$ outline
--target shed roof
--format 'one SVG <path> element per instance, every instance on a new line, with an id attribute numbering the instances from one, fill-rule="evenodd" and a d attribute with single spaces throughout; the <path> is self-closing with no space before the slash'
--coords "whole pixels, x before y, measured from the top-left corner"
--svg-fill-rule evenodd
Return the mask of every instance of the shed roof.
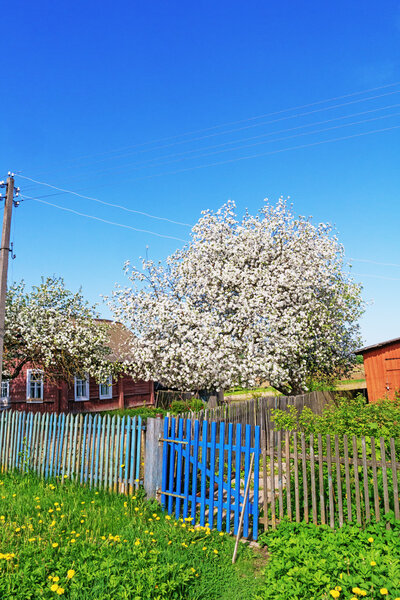
<path id="1" fill-rule="evenodd" d="M 380 348 L 389 345 L 396 343 L 400 343 L 400 337 L 392 339 L 377 344 L 364 347 L 356 351 L 355 354 L 363 354 L 368 351 Z"/>

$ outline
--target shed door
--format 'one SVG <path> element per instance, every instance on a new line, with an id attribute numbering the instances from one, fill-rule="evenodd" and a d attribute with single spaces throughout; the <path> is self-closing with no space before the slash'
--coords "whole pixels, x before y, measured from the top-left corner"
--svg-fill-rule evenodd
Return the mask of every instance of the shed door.
<path id="1" fill-rule="evenodd" d="M 389 393 L 390 397 L 394 397 L 394 392 L 400 390 L 400 355 L 399 357 L 389 358 L 385 359 L 386 388 Z"/>

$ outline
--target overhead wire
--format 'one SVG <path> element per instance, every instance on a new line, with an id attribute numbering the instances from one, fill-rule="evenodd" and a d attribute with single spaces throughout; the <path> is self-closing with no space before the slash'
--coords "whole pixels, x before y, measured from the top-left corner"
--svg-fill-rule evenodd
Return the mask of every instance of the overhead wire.
<path id="1" fill-rule="evenodd" d="M 315 106 L 322 103 L 333 102 L 347 98 L 372 92 L 400 85 L 400 80 L 392 83 L 334 97 L 288 108 L 270 112 L 244 119 L 227 122 L 220 124 L 179 134 L 124 147 L 106 152 L 78 157 L 74 160 L 82 160 L 96 156 L 103 156 L 112 154 L 126 150 L 130 150 L 148 145 L 165 141 L 177 139 L 183 136 L 187 136 L 214 130 L 218 128 L 234 125 L 281 114 L 295 110 L 299 110 Z M 355 103 L 379 98 L 394 93 L 398 93 L 398 91 L 380 95 L 376 95 L 369 98 L 356 100 L 350 103 Z M 325 107 L 317 110 L 316 112 L 324 110 L 328 110 L 349 104 L 347 103 L 329 107 Z M 294 118 L 299 115 L 290 115 L 284 118 Z M 215 135 L 221 135 L 232 131 L 218 133 Z M 181 143 L 188 143 L 184 139 Z M 189 141 L 196 141 L 197 139 Z M 155 148 L 149 149 L 154 150 Z"/>
<path id="2" fill-rule="evenodd" d="M 52 188 L 64 193 L 67 193 L 102 204 L 108 206 L 116 208 L 129 212 L 142 215 L 143 216 L 154 219 L 168 222 L 172 224 L 190 227 L 192 226 L 190 224 L 177 221 L 168 218 L 155 215 L 141 211 L 129 208 L 125 206 L 112 203 L 96 198 L 84 195 L 77 192 L 61 188 L 48 183 L 44 182 L 19 174 L 18 176 L 35 183 L 41 185 Z"/>
<path id="3" fill-rule="evenodd" d="M 250 140 L 296 130 L 331 122 L 355 116 L 359 116 L 386 109 L 387 107 L 369 110 L 347 116 L 339 117 L 305 125 L 298 126 L 247 138 L 243 140 L 237 140 L 211 146 L 200 149 L 190 150 L 186 152 L 168 155 L 162 158 L 175 157 L 179 157 L 172 160 L 161 160 L 154 162 L 154 158 L 144 163 L 129 163 L 118 166 L 109 167 L 95 172 L 115 171 L 121 169 L 126 169 L 128 166 L 134 169 L 147 168 L 169 164 L 186 160 L 202 158 L 207 156 L 239 150 L 269 143 L 273 143 L 304 136 L 322 133 L 332 130 L 361 124 L 378 120 L 399 116 L 400 112 L 390 113 L 372 118 L 359 120 L 348 123 L 344 123 L 330 127 L 318 129 L 281 137 L 270 140 L 259 141 L 251 144 L 244 144 L 211 152 L 203 153 L 202 151 L 213 148 L 217 148 L 240 141 Z M 195 152 L 201 153 L 195 156 L 187 156 Z M 389 106 L 392 107 L 399 107 L 400 103 Z"/>
<path id="4" fill-rule="evenodd" d="M 25 199 L 33 200 L 40 203 L 71 213 L 84 217 L 105 223 L 111 225 L 120 227 L 138 232 L 154 235 L 158 237 L 170 239 L 180 241 L 186 243 L 188 240 L 169 235 L 163 234 L 149 230 L 137 228 L 132 226 L 111 221 L 92 215 L 91 215 L 52 203 L 36 198 L 28 196 L 24 194 L 20 196 Z"/>

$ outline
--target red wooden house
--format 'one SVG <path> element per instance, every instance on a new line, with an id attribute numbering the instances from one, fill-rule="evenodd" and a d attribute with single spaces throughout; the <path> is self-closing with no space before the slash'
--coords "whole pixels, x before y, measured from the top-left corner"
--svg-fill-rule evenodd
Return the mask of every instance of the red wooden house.
<path id="1" fill-rule="evenodd" d="M 395 398 L 396 393 L 400 393 L 400 338 L 397 338 L 360 349 L 356 354 L 363 354 L 368 396 L 369 402 L 376 402 L 377 400 L 386 398 L 391 399 Z"/>
<path id="2" fill-rule="evenodd" d="M 1 392 L 1 403 L 3 408 L 7 407 L 16 410 L 40 412 L 95 412 L 123 408 L 129 408 L 154 404 L 154 381 L 136 381 L 127 375 L 122 375 L 116 380 L 111 378 L 99 385 L 92 377 L 81 378 L 76 376 L 70 383 L 46 376 L 42 369 L 34 368 L 29 364 L 24 367 L 16 378 L 10 381 L 2 381 Z M 130 334 L 117 324 L 111 331 L 110 335 L 111 361 L 120 361 L 121 351 Z"/>

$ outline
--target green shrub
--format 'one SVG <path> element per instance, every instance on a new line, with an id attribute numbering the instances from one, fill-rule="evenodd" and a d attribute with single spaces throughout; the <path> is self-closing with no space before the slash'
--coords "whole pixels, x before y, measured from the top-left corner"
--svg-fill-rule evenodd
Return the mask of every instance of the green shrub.
<path id="1" fill-rule="evenodd" d="M 392 524 L 392 529 L 387 530 L 384 523 L 370 525 L 364 530 L 356 526 L 347 525 L 335 531 L 326 526 L 320 526 L 283 522 L 276 531 L 271 531 L 261 536 L 260 542 L 267 545 L 270 557 L 264 570 L 265 584 L 261 593 L 256 595 L 257 600 L 331 600 L 335 597 L 345 600 L 365 598 L 369 599 L 386 598 L 394 600 L 400 596 L 400 522 Z"/>
<path id="2" fill-rule="evenodd" d="M 373 436 L 386 438 L 395 437 L 400 437 L 400 399 L 390 400 L 381 400 L 372 404 L 367 404 L 363 395 L 360 394 L 353 399 L 343 398 L 339 399 L 337 406 L 332 405 L 324 408 L 321 416 L 316 414 L 306 407 L 301 413 L 291 405 L 287 412 L 278 409 L 272 411 L 275 429 L 297 430 L 305 433 L 324 434 L 352 435 L 369 437 Z"/>

